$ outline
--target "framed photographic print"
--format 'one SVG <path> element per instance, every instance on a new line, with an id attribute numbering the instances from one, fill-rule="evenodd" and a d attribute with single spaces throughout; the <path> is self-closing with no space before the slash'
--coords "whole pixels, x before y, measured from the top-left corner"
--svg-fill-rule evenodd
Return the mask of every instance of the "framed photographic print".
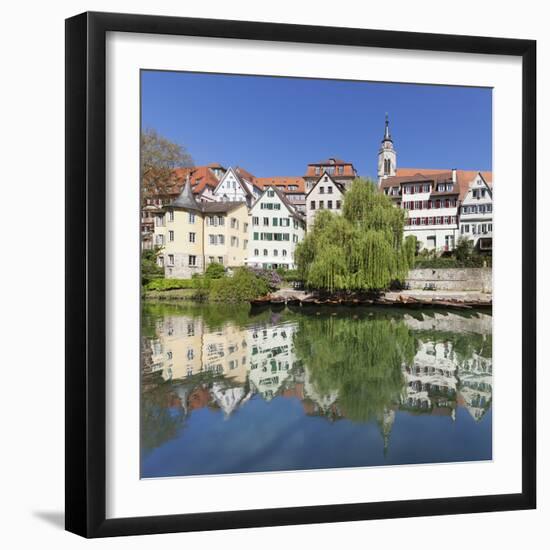
<path id="1" fill-rule="evenodd" d="M 527 40 L 86 12 L 66 21 L 66 529 L 87 537 L 96 537 L 535 508 L 535 150 L 535 42 Z"/>

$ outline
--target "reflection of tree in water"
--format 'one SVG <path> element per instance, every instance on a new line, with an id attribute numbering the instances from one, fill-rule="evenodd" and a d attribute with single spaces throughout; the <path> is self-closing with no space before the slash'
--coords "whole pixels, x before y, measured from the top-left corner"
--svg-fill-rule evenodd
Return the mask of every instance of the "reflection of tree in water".
<path id="1" fill-rule="evenodd" d="M 319 394 L 328 394 L 337 390 L 339 405 L 346 417 L 353 420 L 365 422 L 372 419 L 382 421 L 385 412 L 398 405 L 404 384 L 401 365 L 411 363 L 416 353 L 416 341 L 407 326 L 402 322 L 383 319 L 359 319 L 327 317 L 303 317 L 299 322 L 299 329 L 294 338 L 295 352 L 304 363 L 309 371 L 311 379 Z"/>
<path id="2" fill-rule="evenodd" d="M 164 381 L 159 373 L 144 375 L 146 384 L 142 384 L 141 407 L 141 445 L 142 451 L 146 452 L 159 446 L 166 441 L 174 437 L 183 423 L 186 415 L 181 398 L 175 391 L 172 384 Z"/>

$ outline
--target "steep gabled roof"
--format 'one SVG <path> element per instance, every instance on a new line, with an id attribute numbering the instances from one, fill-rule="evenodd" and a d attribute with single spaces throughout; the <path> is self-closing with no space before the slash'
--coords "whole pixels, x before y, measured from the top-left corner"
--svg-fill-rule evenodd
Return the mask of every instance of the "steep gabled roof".
<path id="1" fill-rule="evenodd" d="M 217 202 L 207 202 L 201 203 L 201 211 L 206 214 L 213 213 L 227 213 L 236 209 L 240 207 L 246 207 L 246 203 L 241 201 Z"/>
<path id="2" fill-rule="evenodd" d="M 318 178 L 311 188 L 306 194 L 306 198 L 317 186 L 326 175 L 330 180 L 330 183 L 339 189 L 342 194 L 346 193 L 345 187 L 341 184 L 333 179 L 331 175 L 324 171 Z"/>
<path id="3" fill-rule="evenodd" d="M 269 190 L 273 190 L 277 196 L 285 206 L 291 215 L 299 221 L 306 221 L 301 213 L 297 211 L 293 204 L 287 199 L 283 192 L 282 192 L 274 186 L 270 186 L 265 188 L 260 196 L 251 206 L 251 210 L 260 202 Z"/>
<path id="4" fill-rule="evenodd" d="M 236 170 L 231 167 L 229 167 L 214 189 L 214 192 L 216 192 L 223 182 L 228 178 L 230 174 L 232 174 L 245 193 L 248 198 L 253 198 L 253 194 L 249 188 L 247 184 L 241 176 Z"/>

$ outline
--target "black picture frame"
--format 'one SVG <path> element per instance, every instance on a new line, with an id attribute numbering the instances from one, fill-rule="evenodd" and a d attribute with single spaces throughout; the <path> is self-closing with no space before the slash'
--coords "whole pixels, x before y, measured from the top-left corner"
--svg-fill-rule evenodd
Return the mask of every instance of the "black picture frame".
<path id="1" fill-rule="evenodd" d="M 264 23 L 107 13 L 84 13 L 66 20 L 66 511 L 66 530 L 87 537 L 99 537 L 314 523 L 530 509 L 536 506 L 536 169 L 536 41 L 526 40 Z M 522 236 L 522 489 L 520 493 L 452 498 L 301 507 L 106 519 L 106 305 L 105 301 L 106 283 L 106 34 L 110 31 L 343 45 L 364 46 L 413 50 L 492 54 L 521 57 L 522 63 Z"/>

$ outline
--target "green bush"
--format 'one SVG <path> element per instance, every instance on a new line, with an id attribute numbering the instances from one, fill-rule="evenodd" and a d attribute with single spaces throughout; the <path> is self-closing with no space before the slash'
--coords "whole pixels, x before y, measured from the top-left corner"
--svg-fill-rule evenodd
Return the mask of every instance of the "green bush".
<path id="1" fill-rule="evenodd" d="M 225 270 L 222 264 L 218 263 L 212 263 L 208 265 L 208 266 L 204 275 L 206 279 L 214 280 L 219 279 L 225 276 Z"/>
<path id="2" fill-rule="evenodd" d="M 211 281 L 209 296 L 210 301 L 226 302 L 230 303 L 245 302 L 267 294 L 269 291 L 269 287 L 265 280 L 255 274 L 247 268 L 238 268 L 232 277 L 226 277 Z"/>
<path id="3" fill-rule="evenodd" d="M 193 280 L 189 279 L 154 279 L 147 283 L 144 289 L 149 290 L 153 290 L 162 291 L 176 289 L 188 289 L 195 288 L 195 284 Z"/>
<path id="4" fill-rule="evenodd" d="M 492 267 L 492 258 L 489 256 L 484 256 L 477 254 L 475 254 L 461 261 L 452 256 L 448 257 L 428 257 L 418 256 L 416 257 L 414 267 L 418 269 L 435 269 L 458 268 Z"/>

